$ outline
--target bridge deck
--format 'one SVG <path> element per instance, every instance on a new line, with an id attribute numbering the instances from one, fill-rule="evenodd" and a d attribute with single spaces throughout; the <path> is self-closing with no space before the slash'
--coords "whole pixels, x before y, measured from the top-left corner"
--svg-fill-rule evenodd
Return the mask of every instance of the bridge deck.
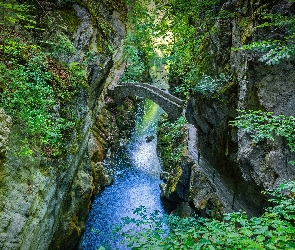
<path id="1" fill-rule="evenodd" d="M 183 106 L 184 102 L 180 99 L 169 93 L 168 90 L 161 89 L 148 83 L 130 82 L 123 82 L 120 84 L 117 85 L 135 85 L 139 87 L 145 87 L 149 89 L 159 93 L 163 96 L 164 96 L 168 99 L 169 99 L 174 102 L 180 105 L 181 106 Z"/>
<path id="2" fill-rule="evenodd" d="M 109 90 L 109 94 L 113 97 L 116 102 L 119 102 L 125 98 L 125 97 L 133 95 L 149 99 L 161 106 L 163 110 L 167 113 L 171 120 L 175 120 L 182 115 L 184 102 L 182 100 L 174 96 L 167 91 L 165 91 L 147 83 L 141 83 L 133 82 L 131 83 L 127 82 L 124 83 L 118 84 L 110 86 Z"/>

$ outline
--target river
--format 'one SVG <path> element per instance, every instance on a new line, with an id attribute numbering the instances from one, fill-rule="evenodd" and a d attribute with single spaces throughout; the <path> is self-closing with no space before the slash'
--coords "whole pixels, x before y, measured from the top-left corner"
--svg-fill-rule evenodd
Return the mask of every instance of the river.
<path id="1" fill-rule="evenodd" d="M 114 179 L 113 185 L 107 187 L 95 198 L 86 223 L 86 229 L 81 241 L 80 246 L 80 250 L 97 250 L 101 245 L 106 249 L 128 249 L 126 246 L 122 245 L 120 236 L 112 233 L 113 227 L 121 222 L 121 218 L 128 216 L 133 217 L 133 210 L 143 205 L 147 210 L 150 213 L 156 210 L 163 214 L 165 213 L 160 199 L 160 193 L 159 184 L 161 183 L 160 176 L 161 169 L 159 160 L 156 151 L 157 142 L 156 138 L 156 132 L 159 115 L 163 112 L 158 105 L 146 99 L 144 105 L 144 110 L 137 118 L 136 127 L 129 143 L 121 147 L 118 153 L 114 156 L 107 158 L 104 163 L 109 173 L 113 175 Z M 153 140 L 148 143 L 146 139 L 147 136 L 155 136 Z"/>

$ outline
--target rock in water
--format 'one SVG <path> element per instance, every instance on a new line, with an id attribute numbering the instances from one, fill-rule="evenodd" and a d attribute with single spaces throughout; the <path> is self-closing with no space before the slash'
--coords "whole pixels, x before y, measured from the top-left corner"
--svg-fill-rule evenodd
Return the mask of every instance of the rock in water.
<path id="1" fill-rule="evenodd" d="M 146 139 L 147 144 L 148 143 L 152 141 L 155 137 L 154 135 L 150 135 L 152 136 L 147 136 Z"/>

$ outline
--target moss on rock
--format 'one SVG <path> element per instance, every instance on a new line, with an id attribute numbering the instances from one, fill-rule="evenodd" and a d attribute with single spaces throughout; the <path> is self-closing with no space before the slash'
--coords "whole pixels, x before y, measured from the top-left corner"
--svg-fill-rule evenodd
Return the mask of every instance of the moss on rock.
<path id="1" fill-rule="evenodd" d="M 81 23 L 81 21 L 77 16 L 75 12 L 74 8 L 70 8 L 68 9 L 62 9 L 59 13 L 63 21 L 66 28 L 67 33 L 70 35 L 71 35 L 76 31 L 78 27 Z"/>

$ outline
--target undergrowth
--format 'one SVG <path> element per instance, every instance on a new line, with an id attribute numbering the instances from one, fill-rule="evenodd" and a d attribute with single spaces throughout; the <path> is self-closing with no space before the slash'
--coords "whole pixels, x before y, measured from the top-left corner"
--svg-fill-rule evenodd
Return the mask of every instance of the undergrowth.
<path id="1" fill-rule="evenodd" d="M 200 217 L 188 218 L 181 218 L 173 215 L 163 216 L 157 211 L 151 214 L 147 213 L 146 209 L 142 206 L 134 211 L 134 217 L 129 217 L 123 218 L 121 225 L 114 231 L 122 236 L 127 247 L 134 250 L 139 249 L 183 249 L 187 250 L 192 249 L 263 249 L 295 249 L 295 182 L 291 181 L 282 184 L 274 190 L 268 190 L 267 193 L 274 198 L 270 200 L 275 206 L 267 208 L 262 216 L 249 218 L 243 211 L 226 214 L 222 220 L 209 219 Z M 104 246 L 98 249 L 104 249 Z"/>
<path id="2" fill-rule="evenodd" d="M 24 36 L 31 31 L 25 31 L 27 27 L 26 23 L 34 24 L 28 28 L 37 31 L 37 25 L 31 12 L 31 8 L 25 5 L 21 5 L 14 1 L 10 2 L 1 6 L 5 11 L 6 15 L 2 24 L 0 24 L 0 106 L 13 118 L 14 124 L 18 124 L 22 126 L 22 131 L 28 139 L 28 144 L 36 148 L 41 148 L 41 150 L 47 157 L 55 157 L 62 154 L 63 150 L 64 144 L 73 129 L 78 123 L 77 118 L 70 109 L 69 105 L 79 90 L 87 85 L 87 73 L 79 63 L 62 63 L 57 56 L 59 47 L 52 46 L 50 50 L 43 48 L 31 39 L 29 35 Z M 32 154 L 32 150 L 25 150 L 26 154 Z M 69 47 L 68 43 L 63 43 L 72 51 L 72 45 Z M 15 26 L 17 24 L 20 31 L 16 31 Z"/>

